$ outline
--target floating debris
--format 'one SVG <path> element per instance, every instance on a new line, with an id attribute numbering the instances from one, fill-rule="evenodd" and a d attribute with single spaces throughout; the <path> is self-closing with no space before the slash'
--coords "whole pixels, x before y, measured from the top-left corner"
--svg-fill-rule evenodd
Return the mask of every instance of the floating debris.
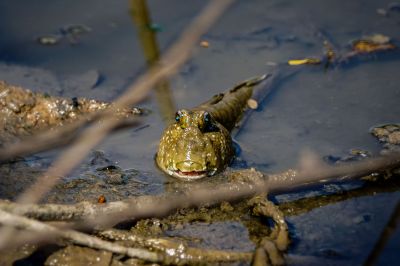
<path id="1" fill-rule="evenodd" d="M 81 24 L 72 24 L 63 27 L 60 29 L 61 33 L 66 34 L 79 35 L 88 33 L 92 31 L 93 30 L 89 27 L 85 25 Z"/>
<path id="2" fill-rule="evenodd" d="M 86 34 L 92 31 L 93 30 L 89 27 L 85 25 L 81 24 L 70 24 L 72 25 L 68 25 L 61 28 L 60 31 L 68 40 L 70 44 L 78 44 L 80 40 L 79 37 L 84 34 Z"/>
<path id="3" fill-rule="evenodd" d="M 380 34 L 375 34 L 373 35 L 364 37 L 364 39 L 372 42 L 378 44 L 386 44 L 390 42 L 390 38 L 387 36 Z"/>
<path id="4" fill-rule="evenodd" d="M 374 35 L 363 37 L 363 39 L 354 41 L 352 44 L 352 49 L 357 52 L 362 53 L 370 53 L 378 51 L 382 51 L 394 49 L 397 47 L 394 44 L 390 43 L 390 38 L 384 35 L 380 34 L 374 34 Z"/>
<path id="5" fill-rule="evenodd" d="M 372 156 L 372 154 L 368 151 L 360 149 L 359 149 L 354 148 L 349 151 L 349 154 L 353 156 L 357 156 L 363 158 L 367 158 Z"/>
<path id="6" fill-rule="evenodd" d="M 247 102 L 247 106 L 252 109 L 253 109 L 253 110 L 258 108 L 258 104 L 256 100 L 252 99 L 248 99 Z"/>
<path id="7" fill-rule="evenodd" d="M 396 46 L 392 44 L 378 44 L 371 41 L 365 40 L 359 40 L 354 42 L 353 41 L 352 48 L 353 50 L 360 53 L 369 53 L 394 49 L 396 48 Z"/>
<path id="8" fill-rule="evenodd" d="M 288 64 L 292 66 L 302 65 L 306 64 L 313 65 L 324 63 L 325 71 L 329 66 L 348 62 L 351 59 L 360 55 L 373 53 L 392 50 L 397 49 L 397 46 L 392 43 L 390 37 L 382 34 L 374 34 L 369 36 L 365 36 L 360 39 L 351 42 L 351 51 L 343 53 L 336 53 L 332 46 L 328 41 L 324 41 L 323 43 L 325 50 L 325 54 L 321 57 L 324 59 L 310 58 L 288 60 Z"/>
<path id="9" fill-rule="evenodd" d="M 93 30 L 89 27 L 81 24 L 71 24 L 73 25 L 68 25 L 59 29 L 60 34 L 50 34 L 41 36 L 37 38 L 37 40 L 40 44 L 50 46 L 58 44 L 63 38 L 67 38 L 68 40 L 71 44 L 75 44 L 79 42 L 79 35 L 85 34 Z"/>
<path id="10" fill-rule="evenodd" d="M 61 40 L 61 36 L 57 35 L 43 35 L 45 36 L 38 37 L 37 40 L 40 44 L 44 45 L 49 46 L 57 45 L 60 41 Z"/>
<path id="11" fill-rule="evenodd" d="M 306 58 L 304 59 L 298 59 L 290 60 L 289 59 L 288 64 L 292 66 L 308 64 L 315 65 L 322 63 L 320 59 L 312 58 Z"/>
<path id="12" fill-rule="evenodd" d="M 348 162 L 352 162 L 364 160 L 364 159 L 372 157 L 372 155 L 369 151 L 356 148 L 354 148 L 349 151 L 347 155 L 343 156 L 328 155 L 323 157 L 324 161 L 331 164 L 338 164 Z"/>
<path id="13" fill-rule="evenodd" d="M 200 44 L 201 47 L 205 48 L 209 48 L 209 42 L 207 41 L 201 41 Z"/>

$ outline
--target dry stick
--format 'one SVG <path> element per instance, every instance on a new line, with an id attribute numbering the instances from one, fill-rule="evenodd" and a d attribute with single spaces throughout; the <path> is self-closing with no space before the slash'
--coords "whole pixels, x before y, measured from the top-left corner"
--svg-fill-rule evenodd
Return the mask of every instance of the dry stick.
<path id="1" fill-rule="evenodd" d="M 105 241 L 95 237 L 79 232 L 72 230 L 61 230 L 53 226 L 38 221 L 23 217 L 0 210 L 0 224 L 11 226 L 31 231 L 39 232 L 43 234 L 63 237 L 63 238 L 72 240 L 74 243 L 87 246 L 93 248 L 109 251 L 118 254 L 122 254 L 131 257 L 153 262 L 163 262 L 163 256 L 154 252 L 151 252 L 145 249 L 126 247 Z"/>
<path id="2" fill-rule="evenodd" d="M 222 13 L 234 0 L 219 0 L 210 2 L 205 8 L 191 23 L 183 33 L 181 37 L 166 53 L 161 59 L 159 64 L 139 78 L 123 95 L 114 102 L 114 106 L 104 113 L 108 114 L 101 123 L 96 124 L 84 130 L 80 138 L 73 143 L 54 163 L 52 167 L 43 175 L 28 189 L 18 197 L 17 201 L 21 203 L 32 203 L 36 202 L 56 184 L 61 176 L 65 175 L 73 169 L 80 161 L 84 159 L 88 152 L 102 140 L 119 122 L 112 116 L 116 109 L 125 108 L 144 99 L 147 94 L 156 83 L 174 74 L 178 69 L 188 58 L 193 47 L 196 43 L 201 35 L 215 22 Z M 4 246 L 9 238 L 12 234 L 13 229 L 2 228 L 0 231 L 0 249 Z"/>

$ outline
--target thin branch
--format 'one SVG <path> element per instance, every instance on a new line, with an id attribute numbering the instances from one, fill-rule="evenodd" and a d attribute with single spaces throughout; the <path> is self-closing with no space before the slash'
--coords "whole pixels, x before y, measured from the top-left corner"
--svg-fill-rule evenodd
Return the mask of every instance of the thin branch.
<path id="1" fill-rule="evenodd" d="M 41 233 L 45 235 L 59 236 L 60 237 L 71 240 L 75 243 L 93 248 L 105 250 L 118 254 L 122 254 L 131 257 L 153 262 L 162 262 L 164 258 L 155 252 L 151 252 L 145 249 L 124 247 L 86 234 L 72 230 L 61 230 L 53 226 L 31 219 L 23 217 L 0 210 L 0 222 L 1 224 L 27 230 Z"/>

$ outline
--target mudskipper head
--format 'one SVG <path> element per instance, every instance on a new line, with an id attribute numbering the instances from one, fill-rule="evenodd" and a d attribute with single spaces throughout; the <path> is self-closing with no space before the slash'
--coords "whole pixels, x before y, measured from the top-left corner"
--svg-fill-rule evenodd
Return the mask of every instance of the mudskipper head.
<path id="1" fill-rule="evenodd" d="M 157 165 L 165 172 L 170 175 L 179 178 L 187 180 L 193 180 L 212 175 L 226 167 L 233 154 L 231 139 L 229 133 L 224 127 L 214 120 L 212 116 L 208 112 L 201 110 L 192 111 L 183 109 L 176 112 L 175 122 L 166 128 L 160 141 L 159 149 L 156 158 Z"/>

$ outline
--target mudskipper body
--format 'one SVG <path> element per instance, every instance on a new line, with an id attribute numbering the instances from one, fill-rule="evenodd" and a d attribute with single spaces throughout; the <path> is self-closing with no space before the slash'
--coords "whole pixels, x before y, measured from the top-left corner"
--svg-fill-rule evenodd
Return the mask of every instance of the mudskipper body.
<path id="1" fill-rule="evenodd" d="M 222 171 L 227 167 L 234 157 L 234 150 L 230 133 L 242 115 L 253 92 L 253 87 L 261 82 L 269 76 L 266 75 L 247 80 L 237 85 L 226 92 L 215 95 L 210 100 L 191 109 L 181 109 L 176 113 L 175 122 L 168 126 L 163 133 L 156 156 L 156 162 L 160 169 L 170 175 L 181 179 L 190 180 L 198 179 L 206 176 L 210 176 Z"/>

